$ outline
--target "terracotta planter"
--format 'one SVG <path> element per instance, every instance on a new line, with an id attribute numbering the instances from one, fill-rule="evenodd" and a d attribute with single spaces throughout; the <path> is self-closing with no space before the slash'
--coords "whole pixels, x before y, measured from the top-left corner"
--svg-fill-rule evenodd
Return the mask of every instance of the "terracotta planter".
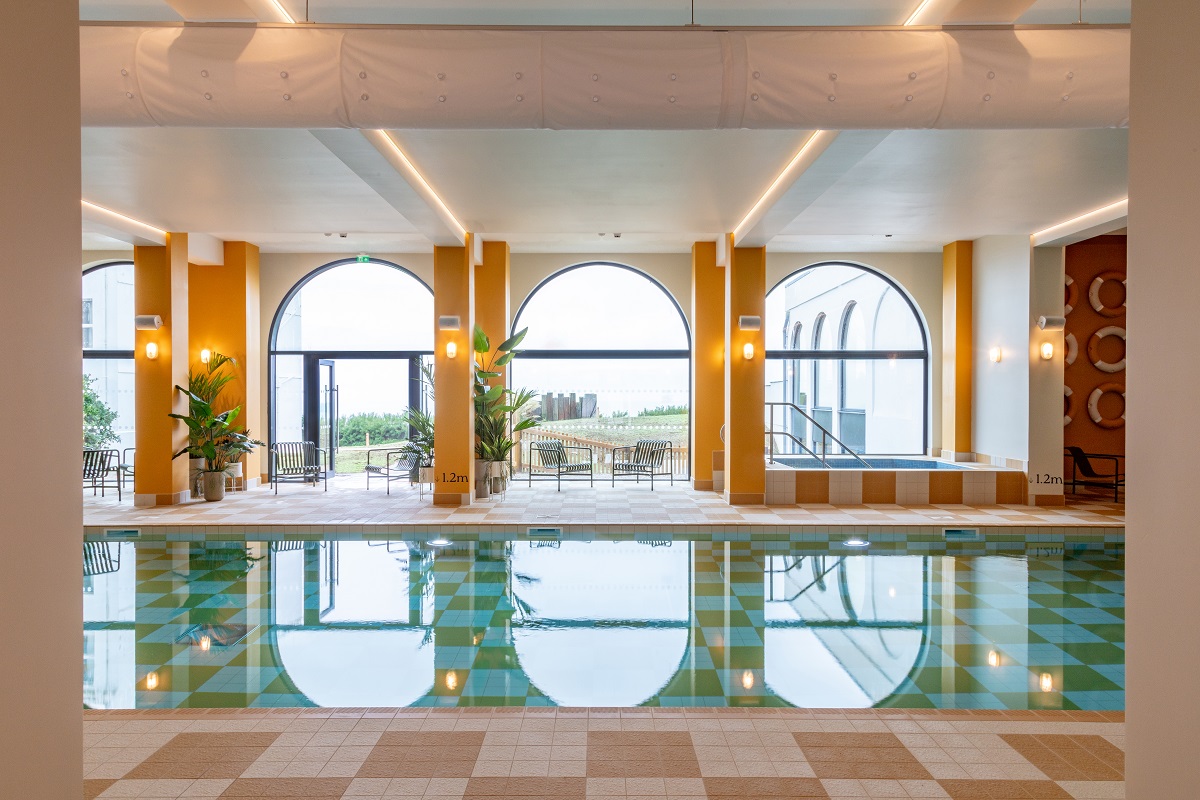
<path id="1" fill-rule="evenodd" d="M 203 496 L 206 501 L 219 501 L 223 499 L 225 495 L 225 484 L 226 474 L 223 472 L 204 472 L 202 475 L 203 489 Z"/>

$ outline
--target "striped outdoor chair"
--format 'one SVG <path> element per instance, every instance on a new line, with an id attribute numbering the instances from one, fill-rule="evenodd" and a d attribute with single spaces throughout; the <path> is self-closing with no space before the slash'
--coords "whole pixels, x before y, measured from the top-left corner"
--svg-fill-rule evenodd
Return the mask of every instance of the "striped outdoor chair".
<path id="1" fill-rule="evenodd" d="M 634 476 L 638 483 L 643 476 L 649 477 L 652 491 L 655 476 L 669 476 L 673 486 L 674 464 L 674 456 L 673 443 L 666 440 L 639 440 L 635 445 L 618 447 L 613 449 L 612 478 L 613 487 L 618 476 Z"/>
<path id="2" fill-rule="evenodd" d="M 85 487 L 93 488 L 93 497 L 99 488 L 102 498 L 106 488 L 115 488 L 118 493 L 118 500 L 121 500 L 121 487 L 119 459 L 119 452 L 114 449 L 83 449 L 82 479 Z"/>
<path id="3" fill-rule="evenodd" d="M 533 465 L 534 465 L 533 454 L 538 453 L 540 464 L 544 471 L 543 475 L 552 475 L 556 478 L 559 492 L 564 475 L 569 479 L 573 476 L 588 477 L 589 485 L 594 486 L 593 463 L 592 448 L 585 446 L 566 446 L 557 439 L 530 443 L 529 483 L 531 487 L 534 475 Z"/>
<path id="4" fill-rule="evenodd" d="M 385 486 L 390 496 L 390 483 L 395 480 L 409 480 L 410 484 L 414 481 L 419 462 L 418 454 L 393 448 L 375 448 L 367 451 L 367 462 L 365 469 L 368 491 L 372 479 L 385 479 Z M 382 463 L 372 463 L 372 456 L 382 452 Z"/>
<path id="5" fill-rule="evenodd" d="M 310 440 L 300 442 L 281 442 L 272 444 L 270 448 L 269 479 L 277 495 L 279 482 L 302 482 L 316 485 L 319 479 L 324 481 L 324 490 L 327 491 L 327 474 L 324 466 L 326 450 L 317 447 Z"/>

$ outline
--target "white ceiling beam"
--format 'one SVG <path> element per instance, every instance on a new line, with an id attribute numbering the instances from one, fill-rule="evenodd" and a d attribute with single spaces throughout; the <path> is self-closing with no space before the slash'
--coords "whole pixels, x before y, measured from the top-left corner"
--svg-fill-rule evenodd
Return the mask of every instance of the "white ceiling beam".
<path id="1" fill-rule="evenodd" d="M 465 244 L 466 230 L 391 137 L 382 131 L 332 130 L 312 130 L 312 135 L 433 244 L 452 246 Z"/>
<path id="2" fill-rule="evenodd" d="M 84 231 L 100 234 L 133 245 L 164 245 L 166 241 L 166 231 L 116 211 L 97 205 L 86 200 L 81 200 L 81 212 Z"/>
<path id="3" fill-rule="evenodd" d="M 224 264 L 224 241 L 210 234 L 202 233 L 188 233 L 188 257 L 189 263 L 207 266 L 220 266 Z"/>
<path id="4" fill-rule="evenodd" d="M 1031 238 L 1033 246 L 1064 246 L 1118 230 L 1127 226 L 1128 216 L 1128 198 L 1121 200 L 1056 224 L 1032 234 Z"/>

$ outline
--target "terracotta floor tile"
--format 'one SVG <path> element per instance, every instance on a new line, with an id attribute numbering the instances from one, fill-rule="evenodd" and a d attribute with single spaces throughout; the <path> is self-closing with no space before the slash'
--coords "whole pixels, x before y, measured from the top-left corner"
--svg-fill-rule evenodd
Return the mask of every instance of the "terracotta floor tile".
<path id="1" fill-rule="evenodd" d="M 817 778 L 836 779 L 908 780 L 929 780 L 932 776 L 911 751 L 893 733 L 821 733 L 806 732 L 792 734 Z"/>
<path id="2" fill-rule="evenodd" d="M 581 778 L 523 777 L 525 778 L 473 778 L 468 782 L 463 798 L 525 798 L 529 800 L 584 800 L 587 795 L 587 779 Z"/>
<path id="3" fill-rule="evenodd" d="M 1052 781 L 982 780 L 940 780 L 939 783 L 952 800 L 1071 800 L 1071 795 Z"/>
<path id="4" fill-rule="evenodd" d="M 85 779 L 83 783 L 83 796 L 84 800 L 93 800 L 97 797 L 112 785 L 117 782 L 116 779 Z"/>
<path id="5" fill-rule="evenodd" d="M 178 734 L 123 777 L 130 779 L 166 779 L 237 778 L 268 749 L 281 734 L 276 732 L 196 732 Z"/>
<path id="6" fill-rule="evenodd" d="M 235 780 L 219 797 L 224 798 L 269 798 L 273 800 L 334 800 L 341 798 L 351 783 L 350 778 L 328 778 L 264 779 L 248 778 Z"/>
<path id="7" fill-rule="evenodd" d="M 486 736 L 484 731 L 388 731 L 383 733 L 357 772 L 357 778 L 468 778 L 472 775 Z"/>
<path id="8" fill-rule="evenodd" d="M 1081 781 L 1118 781 L 1124 779 L 1124 753 L 1100 735 L 1003 734 L 1001 738 L 1052 780 Z"/>
<path id="9" fill-rule="evenodd" d="M 747 800 L 751 797 L 755 800 L 800 800 L 810 798 L 828 798 L 829 796 L 819 780 L 814 779 L 778 778 L 704 778 L 704 788 L 710 800 Z"/>

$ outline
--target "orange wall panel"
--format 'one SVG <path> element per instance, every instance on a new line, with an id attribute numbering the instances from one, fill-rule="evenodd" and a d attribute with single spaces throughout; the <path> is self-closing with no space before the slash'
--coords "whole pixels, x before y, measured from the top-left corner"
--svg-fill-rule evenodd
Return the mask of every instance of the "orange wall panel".
<path id="1" fill-rule="evenodd" d="M 739 316 L 746 315 L 762 317 L 765 312 L 765 248 L 734 248 L 731 236 L 729 241 L 730 265 L 725 271 L 725 387 L 726 467 L 724 496 L 730 504 L 762 504 L 765 500 L 764 414 L 765 392 L 765 335 L 763 330 L 745 331 L 739 329 Z M 743 356 L 743 348 L 748 342 L 754 346 L 754 355 L 749 360 Z"/>
<path id="2" fill-rule="evenodd" d="M 475 437 L 474 430 L 472 334 L 475 302 L 474 272 L 470 258 L 470 239 L 464 247 L 434 247 L 435 379 L 435 473 L 434 504 L 468 506 L 473 498 Z M 437 330 L 436 319 L 441 316 L 459 316 L 460 330 Z M 447 357 L 446 346 L 452 340 L 458 350 L 454 358 Z"/>
<path id="3" fill-rule="evenodd" d="M 713 453 L 722 449 L 720 431 L 725 415 L 724 401 L 725 305 L 725 270 L 716 265 L 716 242 L 696 242 L 692 251 L 692 317 L 693 342 L 692 407 L 692 464 L 694 489 L 713 490 Z"/>

